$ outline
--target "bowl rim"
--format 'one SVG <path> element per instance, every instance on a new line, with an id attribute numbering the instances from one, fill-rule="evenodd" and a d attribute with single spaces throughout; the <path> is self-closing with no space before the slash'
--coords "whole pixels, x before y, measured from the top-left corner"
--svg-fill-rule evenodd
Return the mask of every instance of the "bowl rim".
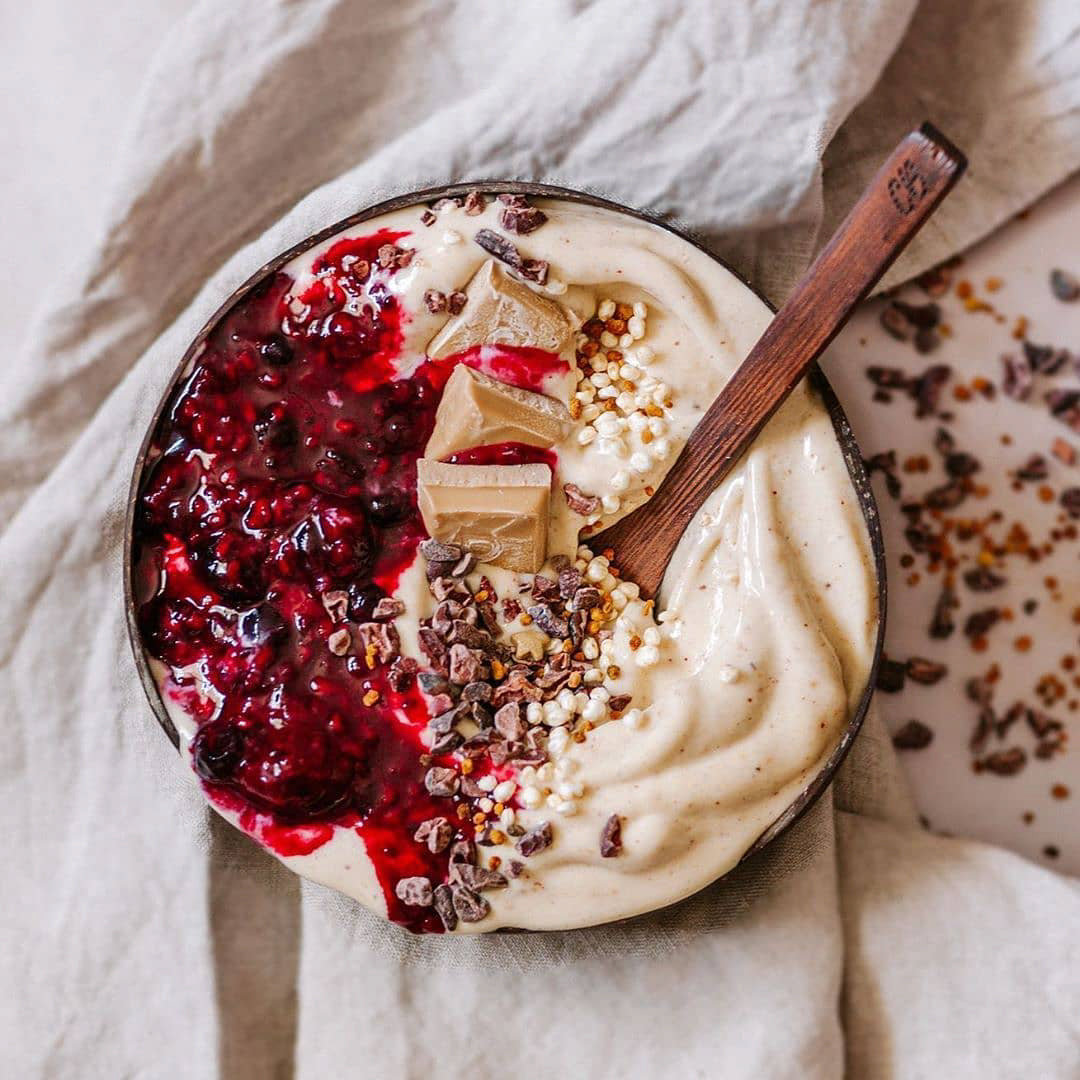
<path id="1" fill-rule="evenodd" d="M 216 324 L 242 297 L 293 259 L 334 236 L 381 215 L 445 198 L 461 197 L 474 190 L 490 195 L 515 194 L 566 201 L 607 209 L 666 230 L 717 262 L 775 314 L 777 308 L 756 286 L 690 232 L 655 213 L 637 209 L 593 193 L 556 184 L 512 180 L 484 179 L 436 185 L 399 194 L 367 206 L 313 233 L 267 261 L 221 302 L 183 353 L 157 403 L 134 462 L 125 511 L 123 542 L 124 604 L 129 643 L 146 698 L 161 728 L 179 752 L 181 740 L 160 692 L 139 632 L 133 583 L 134 519 L 153 437 L 177 387 Z M 885 547 L 877 504 L 861 452 L 846 413 L 821 368 L 815 363 L 807 377 L 827 411 L 869 535 L 877 594 L 877 632 L 867 680 L 836 746 L 797 797 L 755 840 L 732 868 L 711 883 L 715 884 L 792 827 L 815 804 L 830 784 L 860 731 L 871 701 L 884 648 L 887 605 L 887 584 Z"/>

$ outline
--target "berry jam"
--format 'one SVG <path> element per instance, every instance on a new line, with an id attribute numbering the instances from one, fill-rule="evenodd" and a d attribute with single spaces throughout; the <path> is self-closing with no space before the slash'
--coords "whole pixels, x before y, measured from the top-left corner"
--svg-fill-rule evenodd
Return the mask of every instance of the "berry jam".
<path id="1" fill-rule="evenodd" d="M 349 622 L 369 621 L 380 598 L 392 592 L 426 534 L 416 504 L 416 464 L 431 433 L 442 389 L 455 364 L 462 361 L 532 390 L 566 365 L 555 355 L 532 349 L 484 347 L 436 363 L 403 355 L 403 329 L 409 319 L 387 282 L 407 264 L 379 257 L 406 234 L 381 230 L 365 237 L 343 239 L 313 261 L 314 282 L 298 294 L 284 271 L 270 276 L 222 317 L 193 368 L 173 393 L 154 437 L 137 509 L 133 548 L 138 618 L 145 649 L 172 670 L 165 689 L 197 722 L 191 761 L 209 796 L 259 841 L 282 856 L 310 854 L 331 839 L 337 827 L 357 830 L 376 869 L 391 918 L 415 931 L 442 931 L 433 909 L 405 906 L 394 894 L 394 883 L 410 875 L 445 881 L 448 860 L 412 838 L 425 819 L 444 815 L 469 836 L 472 823 L 458 821 L 452 800 L 430 796 L 424 786 L 426 705 L 413 678 L 389 680 L 388 667 L 358 652 L 338 657 L 327 646 L 337 627 L 321 598 L 329 591 L 346 591 Z M 530 461 L 536 449 L 481 448 Z"/>
<path id="2" fill-rule="evenodd" d="M 554 471 L 558 455 L 552 450 L 516 442 L 504 442 L 485 445 L 454 452 L 443 459 L 446 463 L 468 465 L 505 465 L 546 464 Z"/>

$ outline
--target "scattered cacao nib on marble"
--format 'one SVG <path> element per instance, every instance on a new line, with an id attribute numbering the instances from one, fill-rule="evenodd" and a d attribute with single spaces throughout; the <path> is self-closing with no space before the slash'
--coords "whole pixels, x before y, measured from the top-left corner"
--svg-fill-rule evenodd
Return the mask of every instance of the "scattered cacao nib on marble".
<path id="1" fill-rule="evenodd" d="M 972 752 L 977 754 L 982 752 L 991 735 L 996 731 L 997 725 L 996 715 L 991 707 L 985 706 L 979 710 L 974 728 L 969 740 L 969 747 Z"/>
<path id="2" fill-rule="evenodd" d="M 972 677 L 965 683 L 965 691 L 969 699 L 981 707 L 989 705 L 993 697 L 993 685 L 986 677 Z"/>
<path id="3" fill-rule="evenodd" d="M 1049 474 L 1048 462 L 1043 455 L 1035 454 L 1030 457 L 1023 466 L 1016 470 L 1017 479 L 1025 481 L 1038 481 L 1046 479 Z"/>
<path id="4" fill-rule="evenodd" d="M 1024 354 L 1032 371 L 1037 374 L 1048 375 L 1054 375 L 1060 372 L 1066 365 L 1071 363 L 1073 358 L 1071 353 L 1064 349 L 1057 349 L 1051 346 L 1034 344 L 1024 340 L 1023 347 Z"/>
<path id="5" fill-rule="evenodd" d="M 1019 772 L 1026 764 L 1027 756 L 1022 747 L 1015 746 L 1008 749 L 991 753 L 981 760 L 978 764 L 985 770 L 1000 776 L 1012 776 Z"/>
<path id="6" fill-rule="evenodd" d="M 879 319 L 881 326 L 893 337 L 901 341 L 909 341 L 913 333 L 913 328 L 907 319 L 894 303 L 886 306 L 881 312 Z"/>
<path id="7" fill-rule="evenodd" d="M 515 846 L 517 851 L 524 857 L 530 857 L 546 849 L 551 845 L 553 838 L 553 832 L 550 822 L 545 821 L 527 831 L 517 842 Z"/>
<path id="8" fill-rule="evenodd" d="M 952 370 L 948 365 L 934 365 L 918 377 L 914 385 L 914 395 L 917 406 L 915 416 L 920 417 L 931 415 L 937 412 L 945 384 L 951 376 Z"/>
<path id="9" fill-rule="evenodd" d="M 958 481 L 953 480 L 928 491 L 924 497 L 924 502 L 927 507 L 934 510 L 941 510 L 956 509 L 966 498 L 968 493 L 966 487 Z"/>
<path id="10" fill-rule="evenodd" d="M 621 820 L 617 814 L 612 814 L 607 820 L 600 834 L 599 847 L 601 856 L 605 858 L 615 857 L 622 851 L 621 826 Z"/>
<path id="11" fill-rule="evenodd" d="M 905 390 L 909 388 L 911 381 L 910 377 L 900 368 L 871 365 L 866 370 L 867 376 L 874 385 L 883 389 Z"/>
<path id="12" fill-rule="evenodd" d="M 404 903 L 411 906 L 419 906 L 424 907 L 431 906 L 433 902 L 433 887 L 429 878 L 420 876 L 401 878 L 395 886 L 395 895 Z"/>
<path id="13" fill-rule="evenodd" d="M 1072 274 L 1056 267 L 1050 274 L 1050 285 L 1052 293 L 1056 299 L 1065 302 L 1072 302 L 1080 298 L 1080 281 Z"/>
<path id="14" fill-rule="evenodd" d="M 996 608 L 989 608 L 971 613 L 964 624 L 963 633 L 969 638 L 977 638 L 985 636 L 999 621 L 1002 613 Z"/>
<path id="15" fill-rule="evenodd" d="M 896 748 L 904 750 L 916 750 L 925 748 L 930 744 L 933 738 L 933 732 L 927 725 L 913 718 L 903 725 L 892 737 L 893 744 Z"/>
<path id="16" fill-rule="evenodd" d="M 1033 376 L 1030 365 L 1025 358 L 1018 357 L 1013 354 L 1006 354 L 1001 357 L 1003 368 L 1002 390 L 1008 396 L 1016 400 L 1026 400 L 1030 395 L 1034 382 Z"/>
<path id="17" fill-rule="evenodd" d="M 1061 732 L 1064 728 L 1064 724 L 1046 713 L 1035 709 L 1026 709 L 1026 721 L 1035 735 L 1041 739 L 1053 732 Z"/>
<path id="18" fill-rule="evenodd" d="M 887 693 L 895 693 L 900 691 L 904 688 L 906 673 L 906 666 L 902 662 L 896 661 L 883 657 L 880 662 L 877 673 L 876 684 L 877 689 Z"/>
<path id="19" fill-rule="evenodd" d="M 964 581 L 968 588 L 975 592 L 989 592 L 1001 588 L 1007 583 L 1005 577 L 992 571 L 989 567 L 979 565 L 965 571 L 963 575 Z"/>
<path id="20" fill-rule="evenodd" d="M 947 639 L 954 632 L 955 624 L 952 613 L 960 606 L 955 590 L 947 584 L 942 589 L 935 604 L 928 632 L 930 637 L 937 640 Z"/>
<path id="21" fill-rule="evenodd" d="M 909 679 L 922 685 L 934 685 L 947 675 L 947 665 L 924 658 L 913 657 L 908 659 L 906 666 L 906 674 Z"/>
<path id="22" fill-rule="evenodd" d="M 897 473 L 897 462 L 895 450 L 889 450 L 864 459 L 864 466 L 869 474 L 878 472 L 882 474 L 888 493 L 892 498 L 897 499 L 901 497 L 902 491 L 901 483 Z"/>

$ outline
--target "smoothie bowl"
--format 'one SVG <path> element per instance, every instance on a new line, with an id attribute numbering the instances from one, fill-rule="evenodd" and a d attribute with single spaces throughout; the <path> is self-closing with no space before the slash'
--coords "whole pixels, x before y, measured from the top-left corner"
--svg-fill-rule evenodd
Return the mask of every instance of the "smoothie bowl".
<path id="1" fill-rule="evenodd" d="M 128 511 L 127 610 L 136 661 L 154 711 L 214 809 L 301 875 L 333 887 L 414 932 L 569 929 L 630 917 L 676 902 L 709 884 L 787 827 L 827 785 L 860 726 L 880 649 L 884 606 L 882 539 L 858 449 L 836 400 L 819 374 L 798 388 L 690 524 L 655 600 L 620 575 L 616 553 L 591 549 L 588 539 L 651 497 L 700 417 L 771 319 L 769 306 L 719 262 L 676 231 L 602 199 L 539 184 L 487 183 L 421 192 L 382 204 L 333 226 L 270 263 L 223 305 L 182 358 L 138 458 Z"/>

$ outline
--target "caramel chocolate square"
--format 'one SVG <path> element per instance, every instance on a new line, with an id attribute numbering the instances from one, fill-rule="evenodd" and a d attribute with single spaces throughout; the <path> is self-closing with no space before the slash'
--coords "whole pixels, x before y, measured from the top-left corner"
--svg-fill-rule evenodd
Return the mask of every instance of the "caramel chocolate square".
<path id="1" fill-rule="evenodd" d="M 555 399 L 510 385 L 460 363 L 447 382 L 437 411 L 434 429 L 425 450 L 426 458 L 440 460 L 459 450 L 505 442 L 516 442 L 547 448 L 565 439 L 571 431 L 573 421 L 566 407 Z"/>
<path id="2" fill-rule="evenodd" d="M 419 508 L 428 532 L 434 539 L 460 545 L 482 562 L 515 571 L 536 573 L 545 561 L 549 515 L 551 468 L 542 464 L 510 465 L 453 465 L 425 458 L 417 462 L 418 498 Z"/>

